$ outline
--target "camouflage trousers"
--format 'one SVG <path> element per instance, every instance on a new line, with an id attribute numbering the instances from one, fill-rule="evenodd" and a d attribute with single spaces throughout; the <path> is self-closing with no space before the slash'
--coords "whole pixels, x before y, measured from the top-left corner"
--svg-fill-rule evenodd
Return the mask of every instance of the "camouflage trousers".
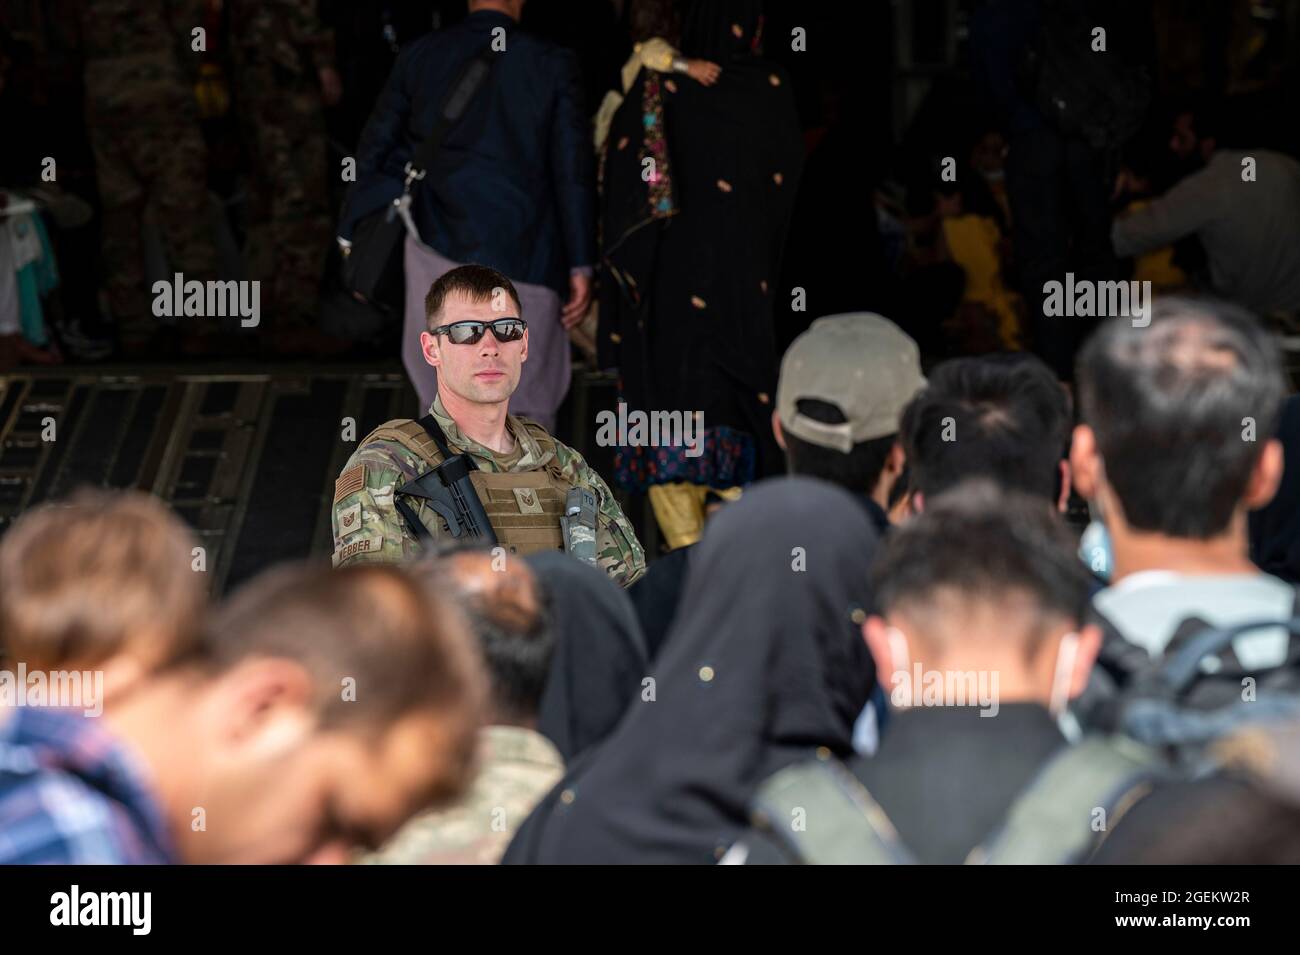
<path id="1" fill-rule="evenodd" d="M 328 207 L 328 184 L 326 178 L 327 144 L 320 93 L 313 89 L 288 90 L 267 85 L 260 87 L 260 94 L 242 102 L 246 142 L 253 157 L 253 201 L 245 251 L 250 277 L 263 280 L 263 288 L 269 290 L 269 317 L 278 328 L 316 321 L 319 311 L 319 296 L 324 263 L 333 232 Z M 262 77 L 263 71 L 253 71 L 253 77 Z"/>
<path id="2" fill-rule="evenodd" d="M 208 197 L 206 147 L 198 127 L 191 124 L 167 124 L 122 128 L 92 122 L 89 127 L 103 212 L 102 236 L 106 294 L 122 341 L 136 343 L 146 341 L 158 327 L 145 279 L 142 223 L 146 206 L 160 230 L 171 267 L 189 279 L 204 281 L 216 278 L 217 255 L 213 238 Z"/>

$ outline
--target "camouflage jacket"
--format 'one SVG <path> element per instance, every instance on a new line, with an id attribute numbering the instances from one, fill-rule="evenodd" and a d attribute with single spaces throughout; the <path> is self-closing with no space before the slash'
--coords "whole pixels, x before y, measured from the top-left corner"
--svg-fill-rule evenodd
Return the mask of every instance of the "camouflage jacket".
<path id="1" fill-rule="evenodd" d="M 419 816 L 407 823 L 382 849 L 358 861 L 368 864 L 497 864 L 516 831 L 535 806 L 563 775 L 563 758 L 548 739 L 533 730 L 508 726 L 489 726 L 480 731 L 480 770 L 468 794 L 453 807 Z"/>
<path id="2" fill-rule="evenodd" d="M 336 484 L 332 515 L 334 545 L 333 560 L 335 567 L 362 561 L 398 562 L 419 556 L 422 546 L 410 531 L 394 504 L 394 490 L 429 470 L 429 465 L 397 441 L 367 438 L 352 454 Z M 645 554 L 630 524 L 606 483 L 575 450 L 556 440 L 555 451 L 562 476 L 574 487 L 589 489 L 597 499 L 597 565 L 619 584 L 627 587 L 645 572 Z M 518 459 L 503 466 L 504 456 L 464 436 L 437 398 L 429 409 L 440 425 L 452 450 L 469 453 L 480 468 L 488 472 L 521 472 L 539 469 L 550 460 L 529 432 L 524 420 L 510 414 L 506 424 L 517 443 Z M 445 522 L 422 501 L 411 498 L 409 502 L 436 541 L 448 533 Z"/>
<path id="3" fill-rule="evenodd" d="M 233 43 L 241 63 L 252 65 L 273 64 L 297 76 L 312 67 L 317 69 L 335 66 L 335 41 L 333 31 L 324 24 L 318 14 L 316 0 L 236 0 L 231 9 Z"/>
<path id="4" fill-rule="evenodd" d="M 85 62 L 86 114 L 90 121 L 104 125 L 139 125 L 162 126 L 193 121 L 197 115 L 194 104 L 193 84 L 202 54 L 192 50 L 192 30 L 204 26 L 202 1 L 196 0 L 83 0 L 81 7 L 79 50 Z"/>

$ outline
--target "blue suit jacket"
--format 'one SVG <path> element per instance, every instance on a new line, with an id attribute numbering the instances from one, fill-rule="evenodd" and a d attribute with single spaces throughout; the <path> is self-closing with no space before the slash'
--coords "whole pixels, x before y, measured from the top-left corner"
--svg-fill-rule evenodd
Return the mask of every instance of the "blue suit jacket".
<path id="1" fill-rule="evenodd" d="M 513 279 L 555 288 L 564 299 L 571 269 L 592 266 L 595 260 L 594 146 L 582 100 L 580 71 L 574 53 L 517 30 L 513 19 L 494 11 L 479 11 L 454 27 L 427 35 L 403 50 L 362 134 L 357 157 L 357 181 L 344 208 L 339 235 L 349 239 L 356 222 L 400 195 L 404 166 L 433 127 L 448 92 L 467 62 L 491 43 L 497 26 L 506 30 L 506 48 L 460 121 L 447 133 L 424 181 L 418 185 L 412 211 L 423 241 L 449 259 L 492 266 Z"/>

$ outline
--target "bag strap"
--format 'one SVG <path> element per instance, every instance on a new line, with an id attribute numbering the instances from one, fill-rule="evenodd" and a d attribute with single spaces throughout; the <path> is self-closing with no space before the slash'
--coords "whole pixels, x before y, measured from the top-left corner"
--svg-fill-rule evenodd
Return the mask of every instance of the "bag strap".
<path id="1" fill-rule="evenodd" d="M 1125 686 L 1137 675 L 1150 667 L 1151 659 L 1146 649 L 1128 640 L 1114 623 L 1097 609 L 1094 603 L 1090 611 L 1089 620 L 1101 629 L 1103 637 L 1096 664 L 1116 679 L 1118 685 Z"/>
<path id="2" fill-rule="evenodd" d="M 433 441 L 437 447 L 444 461 L 448 461 L 457 456 L 451 452 L 444 433 L 433 414 L 426 414 L 416 422 Z M 478 470 L 478 465 L 470 454 L 461 454 L 466 460 L 467 470 Z"/>
<path id="3" fill-rule="evenodd" d="M 796 763 L 768 777 L 756 790 L 750 815 L 755 826 L 773 838 L 801 864 L 911 864 L 915 861 L 900 841 L 891 821 L 855 775 L 838 759 L 819 759 Z"/>
<path id="4" fill-rule="evenodd" d="M 436 120 L 428 135 L 415 150 L 412 158 L 405 168 L 405 190 L 407 194 L 413 192 L 415 184 L 423 180 L 445 136 L 463 117 L 469 106 L 490 75 L 499 55 L 490 41 L 479 53 L 469 59 L 463 67 L 443 100 Z"/>
<path id="5" fill-rule="evenodd" d="M 1155 752 L 1122 737 L 1088 737 L 1055 755 L 1013 803 L 1000 829 L 967 857 L 968 864 L 1070 864 L 1081 861 L 1130 805 L 1148 791 L 1153 780 L 1159 777 L 1164 763 Z M 1092 828 L 1096 809 L 1106 812 L 1102 831 Z"/>

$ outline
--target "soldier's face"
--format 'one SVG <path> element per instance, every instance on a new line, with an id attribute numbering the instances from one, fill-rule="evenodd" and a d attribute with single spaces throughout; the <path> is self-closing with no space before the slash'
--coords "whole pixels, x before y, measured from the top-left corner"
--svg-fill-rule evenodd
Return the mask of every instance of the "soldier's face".
<path id="1" fill-rule="evenodd" d="M 518 386 L 523 362 L 527 359 L 529 338 L 527 330 L 520 341 L 500 342 L 488 329 L 476 344 L 453 344 L 446 335 L 435 336 L 427 331 L 420 336 L 425 361 L 437 369 L 439 390 L 474 403 L 497 404 L 507 401 Z M 476 302 L 458 294 L 448 296 L 436 321 L 439 326 L 465 321 L 491 322 L 502 318 L 521 317 L 519 307 L 509 295 L 500 289 L 502 293 Z"/>

